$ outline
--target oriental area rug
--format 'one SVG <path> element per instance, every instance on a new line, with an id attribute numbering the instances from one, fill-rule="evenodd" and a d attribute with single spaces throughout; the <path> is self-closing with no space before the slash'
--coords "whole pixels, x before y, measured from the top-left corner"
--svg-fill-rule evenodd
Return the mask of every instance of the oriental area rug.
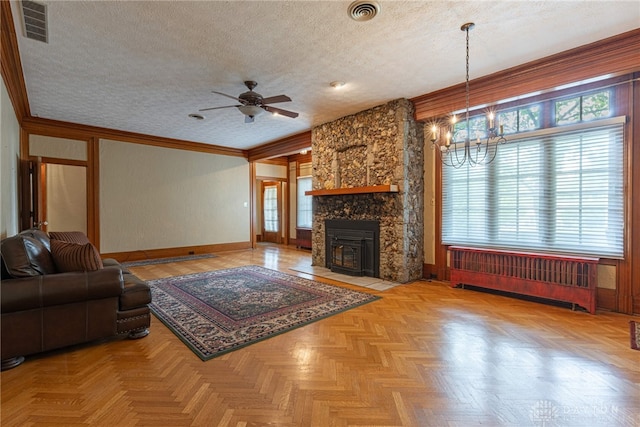
<path id="1" fill-rule="evenodd" d="M 122 265 L 126 267 L 132 267 L 150 265 L 187 261 L 205 259 L 211 258 L 215 258 L 216 256 L 212 254 L 202 254 L 198 255 L 189 255 L 176 257 L 166 258 L 160 258 L 150 259 L 135 261 L 123 262 Z"/>
<path id="2" fill-rule="evenodd" d="M 634 321 L 629 321 L 630 327 L 630 340 L 631 348 L 635 350 L 640 350 L 640 325 L 638 322 Z"/>
<path id="3" fill-rule="evenodd" d="M 204 361 L 226 353 L 344 311 L 376 300 L 380 297 L 286 274 L 257 266 L 244 266 L 236 268 L 166 278 L 148 281 L 152 292 L 151 312 L 170 329 L 195 353 Z"/>

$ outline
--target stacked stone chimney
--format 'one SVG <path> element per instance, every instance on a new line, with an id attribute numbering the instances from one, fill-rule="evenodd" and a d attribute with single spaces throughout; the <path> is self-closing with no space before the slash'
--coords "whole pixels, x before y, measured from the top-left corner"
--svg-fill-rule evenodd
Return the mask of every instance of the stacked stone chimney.
<path id="1" fill-rule="evenodd" d="M 413 104 L 405 99 L 399 99 L 383 105 L 315 127 L 312 131 L 313 173 L 313 190 L 324 190 L 342 188 L 358 188 L 385 185 L 397 185 L 398 192 L 376 192 L 372 193 L 314 196 L 313 206 L 312 265 L 326 266 L 324 221 L 328 219 L 367 220 L 380 221 L 380 247 L 379 274 L 382 279 L 403 283 L 421 278 L 424 256 L 424 158 L 423 125 L 415 121 Z"/>

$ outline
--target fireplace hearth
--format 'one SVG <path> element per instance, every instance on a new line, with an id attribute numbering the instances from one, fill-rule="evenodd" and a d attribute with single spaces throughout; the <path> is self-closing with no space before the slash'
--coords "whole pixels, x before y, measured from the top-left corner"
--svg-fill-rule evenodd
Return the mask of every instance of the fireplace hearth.
<path id="1" fill-rule="evenodd" d="M 378 221 L 356 220 L 325 220 L 326 240 L 325 244 L 326 252 L 326 267 L 334 272 L 356 276 L 362 276 L 379 277 L 379 225 Z"/>

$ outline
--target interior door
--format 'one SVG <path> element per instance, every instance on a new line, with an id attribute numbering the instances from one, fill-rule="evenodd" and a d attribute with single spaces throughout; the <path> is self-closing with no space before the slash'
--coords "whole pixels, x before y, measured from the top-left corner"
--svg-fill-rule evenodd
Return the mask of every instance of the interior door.
<path id="1" fill-rule="evenodd" d="M 87 234 L 87 170 L 85 166 L 60 163 L 48 163 L 37 160 L 25 160 L 21 162 L 21 230 L 37 228 L 47 231 L 81 231 Z"/>
<path id="2" fill-rule="evenodd" d="M 281 235 L 282 237 L 280 216 L 281 208 L 281 194 L 280 185 L 278 182 L 266 181 L 262 183 L 262 239 L 264 242 L 281 243 Z"/>
<path id="3" fill-rule="evenodd" d="M 21 185 L 20 210 L 20 231 L 34 228 L 39 228 L 46 223 L 42 209 L 43 204 L 42 199 L 42 183 L 43 171 L 45 167 L 38 158 L 37 160 L 22 160 L 20 164 Z"/>

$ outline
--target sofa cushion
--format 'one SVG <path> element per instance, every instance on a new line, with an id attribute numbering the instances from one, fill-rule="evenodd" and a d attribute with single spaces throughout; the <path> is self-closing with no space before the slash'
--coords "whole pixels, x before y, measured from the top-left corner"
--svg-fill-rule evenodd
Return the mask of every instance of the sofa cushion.
<path id="1" fill-rule="evenodd" d="M 6 271 L 15 278 L 29 277 L 56 273 L 57 271 L 50 252 L 43 242 L 36 238 L 21 233 L 17 235 L 2 240 L 1 246 L 2 258 Z"/>
<path id="2" fill-rule="evenodd" d="M 78 231 L 61 231 L 55 232 L 51 231 L 53 232 L 49 232 L 50 239 L 57 240 L 84 245 L 84 244 L 91 243 L 85 233 Z"/>
<path id="3" fill-rule="evenodd" d="M 102 269 L 103 265 L 102 261 L 96 248 L 90 242 L 83 245 L 51 239 L 51 253 L 57 269 L 61 272 L 84 271 L 92 271 Z"/>
<path id="4" fill-rule="evenodd" d="M 50 250 L 50 239 L 47 233 L 39 229 L 30 229 L 22 231 L 18 234 L 36 239 L 44 245 L 49 252 Z"/>

